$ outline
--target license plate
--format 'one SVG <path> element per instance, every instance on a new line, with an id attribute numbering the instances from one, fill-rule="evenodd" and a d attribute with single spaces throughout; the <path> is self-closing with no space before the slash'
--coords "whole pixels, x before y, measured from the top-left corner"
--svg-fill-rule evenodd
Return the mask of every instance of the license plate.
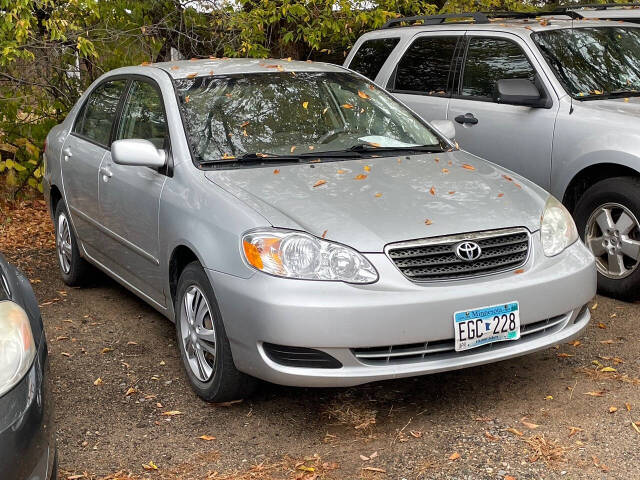
<path id="1" fill-rule="evenodd" d="M 516 340 L 520 338 L 519 303 L 514 301 L 504 304 L 482 307 L 454 313 L 455 351 L 462 351 L 471 349 L 491 343 L 510 340 Z"/>

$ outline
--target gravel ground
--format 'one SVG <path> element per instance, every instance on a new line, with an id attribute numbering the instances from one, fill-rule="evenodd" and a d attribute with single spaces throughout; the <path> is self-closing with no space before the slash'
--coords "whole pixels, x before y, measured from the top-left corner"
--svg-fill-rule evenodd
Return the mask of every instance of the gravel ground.
<path id="1" fill-rule="evenodd" d="M 60 280 L 52 250 L 44 249 L 11 256 L 28 273 L 40 302 L 50 344 L 51 374 L 55 399 L 60 461 L 60 478 L 149 478 L 196 479 L 302 478 L 359 479 L 580 479 L 639 478 L 640 452 L 640 411 L 639 306 L 598 297 L 591 304 L 593 319 L 580 343 L 560 346 L 515 360 L 449 373 L 341 389 L 303 389 L 266 385 L 253 397 L 236 404 L 211 406 L 199 400 L 188 386 L 174 342 L 174 325 L 126 290 L 97 272 L 93 287 L 69 290 Z M 182 412 L 174 416 L 162 414 L 171 411 Z"/>

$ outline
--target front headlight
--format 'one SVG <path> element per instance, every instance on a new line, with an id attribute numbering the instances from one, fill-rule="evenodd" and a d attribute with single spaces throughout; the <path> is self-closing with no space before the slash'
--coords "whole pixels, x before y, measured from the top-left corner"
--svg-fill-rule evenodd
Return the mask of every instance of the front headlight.
<path id="1" fill-rule="evenodd" d="M 310 280 L 340 281 L 350 283 L 372 283 L 378 279 L 377 271 L 365 257 L 351 248 L 315 237 L 306 233 L 273 229 L 248 232 L 242 239 L 242 248 L 246 261 L 255 268 L 266 273 L 282 277 Z"/>
<path id="2" fill-rule="evenodd" d="M 569 211 L 554 197 L 550 196 L 546 203 L 541 222 L 541 227 L 540 231 L 542 247 L 545 255 L 549 257 L 556 255 L 575 242 L 578 238 L 577 228 Z"/>
<path id="3" fill-rule="evenodd" d="M 36 354 L 36 350 L 29 320 L 25 311 L 18 305 L 11 301 L 0 301 L 0 396 L 7 392 L 21 380 L 30 368 Z"/>

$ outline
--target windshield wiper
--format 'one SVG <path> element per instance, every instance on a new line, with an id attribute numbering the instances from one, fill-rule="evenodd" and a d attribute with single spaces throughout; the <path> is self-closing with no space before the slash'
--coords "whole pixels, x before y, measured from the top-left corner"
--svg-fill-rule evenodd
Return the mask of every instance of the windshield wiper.
<path id="1" fill-rule="evenodd" d="M 301 157 L 297 155 L 286 155 L 268 154 L 257 152 L 253 152 L 244 154 L 238 157 L 229 156 L 214 160 L 202 161 L 198 164 L 202 166 L 222 164 L 235 163 L 247 163 L 290 162 L 297 163 L 301 161 Z"/>
<path id="2" fill-rule="evenodd" d="M 622 98 L 631 97 L 635 97 L 640 96 L 640 91 L 628 90 L 617 90 L 610 92 L 604 92 L 600 94 L 579 95 L 577 98 L 579 100 L 597 100 Z"/>
<path id="3" fill-rule="evenodd" d="M 353 152 L 365 152 L 370 153 L 379 152 L 400 151 L 404 152 L 409 151 L 435 153 L 439 153 L 444 151 L 442 147 L 438 145 L 405 146 L 394 147 L 386 146 L 377 146 L 366 143 L 359 143 L 361 144 L 356 144 L 348 148 L 347 150 Z"/>

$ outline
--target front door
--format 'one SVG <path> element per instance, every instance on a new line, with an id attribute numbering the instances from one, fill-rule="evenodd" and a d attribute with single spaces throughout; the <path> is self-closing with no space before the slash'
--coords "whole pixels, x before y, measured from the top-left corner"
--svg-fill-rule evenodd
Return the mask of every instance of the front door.
<path id="1" fill-rule="evenodd" d="M 67 205 L 77 236 L 84 247 L 95 246 L 99 241 L 100 235 L 97 227 L 98 219 L 98 172 L 101 162 L 107 151 L 112 127 L 121 95 L 126 85 L 126 80 L 119 79 L 99 84 L 89 95 L 76 118 L 71 132 L 64 144 L 61 161 L 64 193 Z"/>
<path id="2" fill-rule="evenodd" d="M 109 152 L 105 156 L 100 169 L 99 192 L 99 206 L 101 222 L 105 229 L 104 245 L 102 251 L 110 268 L 122 278 L 162 306 L 166 306 L 159 266 L 159 213 L 161 192 L 168 178 L 165 172 L 141 166 L 127 166 L 114 163 Z M 151 141 L 159 149 L 169 149 L 169 142 L 166 118 L 161 94 L 156 85 L 147 80 L 133 79 L 131 83 L 123 105 L 121 118 L 116 128 L 114 139 L 143 139 Z"/>
<path id="3" fill-rule="evenodd" d="M 457 92 L 449 102 L 448 118 L 456 124 L 456 138 L 461 148 L 516 172 L 531 180 L 546 189 L 550 187 L 551 160 L 553 135 L 559 104 L 548 81 L 531 55 L 527 53 L 528 47 L 510 34 L 488 33 L 469 34 L 464 66 Z M 549 108 L 535 108 L 494 103 L 494 88 L 497 80 L 514 78 L 529 79 L 550 99 Z"/>

